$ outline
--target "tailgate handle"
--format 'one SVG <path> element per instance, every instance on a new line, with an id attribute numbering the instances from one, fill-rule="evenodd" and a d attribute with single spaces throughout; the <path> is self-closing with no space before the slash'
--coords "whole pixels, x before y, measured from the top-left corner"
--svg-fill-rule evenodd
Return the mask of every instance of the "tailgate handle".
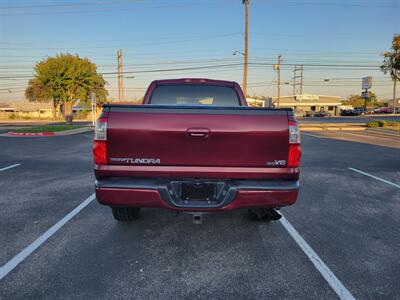
<path id="1" fill-rule="evenodd" d="M 210 134 L 210 129 L 206 128 L 190 128 L 187 130 L 187 134 L 192 137 L 201 138 L 208 138 Z"/>

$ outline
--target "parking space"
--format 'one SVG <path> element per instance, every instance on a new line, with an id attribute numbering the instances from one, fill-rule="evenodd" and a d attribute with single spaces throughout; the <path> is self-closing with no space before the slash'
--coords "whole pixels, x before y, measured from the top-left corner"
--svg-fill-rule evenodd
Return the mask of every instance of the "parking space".
<path id="1" fill-rule="evenodd" d="M 379 131 L 375 129 L 368 129 L 363 131 L 331 131 L 327 130 L 319 131 L 304 132 L 303 135 L 312 137 L 317 138 L 324 138 L 355 142 L 384 147 L 400 149 L 400 133 L 395 131 L 391 132 L 386 130 L 384 133 Z M 371 149 L 375 149 L 372 146 Z"/>
<path id="2" fill-rule="evenodd" d="M 22 165 L 0 172 L 0 188 L 1 192 L 0 203 L 1 207 L 0 214 L 0 226 L 1 230 L 0 239 L 0 266 L 5 263 L 65 215 L 75 206 L 79 204 L 89 194 L 93 193 L 93 179 L 90 154 L 91 149 L 90 133 L 66 137 L 40 138 L 1 138 L 1 146 L 0 155 L 1 167 L 18 163 Z"/>
<path id="3" fill-rule="evenodd" d="M 397 250 L 400 245 L 398 227 L 400 216 L 400 189 L 396 187 L 350 170 L 349 167 L 365 170 L 398 183 L 400 164 L 398 150 L 352 142 L 303 136 L 304 161 L 303 159 L 301 194 L 299 201 L 295 206 L 285 209 L 285 214 L 302 235 L 356 298 L 387 299 L 395 299 L 399 296 L 398 281 L 400 274 Z"/>
<path id="4" fill-rule="evenodd" d="M 144 210 L 141 219 L 131 224 L 119 224 L 113 220 L 110 209 L 93 201 L 0 281 L 0 298 L 101 298 L 105 299 L 138 298 L 284 298 L 337 299 L 338 295 L 281 223 L 257 223 L 248 221 L 245 210 L 207 215 L 202 225 L 192 224 L 190 215 L 161 210 Z M 399 297 L 400 262 L 398 262 L 400 205 L 400 188 L 348 169 L 355 168 L 399 185 L 400 165 L 398 149 L 340 140 L 303 136 L 303 160 L 300 197 L 295 205 L 281 210 L 287 219 L 343 285 L 358 299 L 395 299 Z M 6 263 L 93 193 L 93 181 L 91 155 L 91 133 L 70 136 L 49 138 L 1 138 L 0 168 L 20 162 L 20 166 L 0 172 L 1 205 L 0 218 L 0 266 Z"/>

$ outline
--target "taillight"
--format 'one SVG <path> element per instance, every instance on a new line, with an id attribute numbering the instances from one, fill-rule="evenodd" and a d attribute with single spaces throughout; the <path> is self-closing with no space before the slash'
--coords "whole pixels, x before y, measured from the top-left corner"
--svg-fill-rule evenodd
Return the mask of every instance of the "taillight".
<path id="1" fill-rule="evenodd" d="M 107 146 L 106 142 L 107 138 L 107 116 L 101 116 L 97 121 L 95 126 L 94 141 L 93 149 L 94 159 L 95 164 L 102 165 L 107 164 Z"/>
<path id="2" fill-rule="evenodd" d="M 93 149 L 94 155 L 94 160 L 95 164 L 100 165 L 108 164 L 107 163 L 107 156 L 106 141 L 94 141 L 94 145 Z"/>
<path id="3" fill-rule="evenodd" d="M 301 153 L 300 138 L 300 132 L 296 121 L 289 121 L 289 140 L 288 161 L 288 167 L 294 168 L 300 166 Z"/>
<path id="4" fill-rule="evenodd" d="M 299 167 L 300 166 L 301 152 L 301 148 L 300 144 L 289 144 L 288 161 L 288 167 L 293 168 Z"/>

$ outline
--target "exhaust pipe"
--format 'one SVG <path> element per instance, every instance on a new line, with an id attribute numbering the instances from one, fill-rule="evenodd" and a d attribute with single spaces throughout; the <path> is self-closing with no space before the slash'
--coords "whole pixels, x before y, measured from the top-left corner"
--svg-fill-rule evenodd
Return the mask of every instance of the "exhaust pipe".
<path id="1" fill-rule="evenodd" d="M 271 218 L 271 219 L 275 221 L 280 219 L 282 216 L 276 209 L 272 208 L 271 210 L 270 208 Z"/>
<path id="2" fill-rule="evenodd" d="M 256 209 L 249 209 L 249 215 L 250 219 L 258 221 L 265 221 L 263 222 L 274 221 L 278 220 L 282 217 L 281 215 L 276 209 L 272 208 L 258 208 Z"/>

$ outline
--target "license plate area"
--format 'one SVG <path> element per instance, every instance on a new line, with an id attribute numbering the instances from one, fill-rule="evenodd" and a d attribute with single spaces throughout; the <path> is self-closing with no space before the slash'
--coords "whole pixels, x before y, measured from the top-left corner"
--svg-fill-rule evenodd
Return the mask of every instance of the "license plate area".
<path id="1" fill-rule="evenodd" d="M 179 185 L 179 199 L 186 201 L 210 201 L 215 202 L 217 197 L 217 183 L 190 182 L 184 182 Z"/>
<path id="2" fill-rule="evenodd" d="M 185 208 L 206 208 L 219 207 L 226 201 L 232 201 L 236 194 L 236 190 L 232 188 L 231 184 L 227 181 L 207 180 L 173 180 L 167 186 L 167 194 L 163 194 L 163 198 L 170 202 L 173 206 Z"/>

